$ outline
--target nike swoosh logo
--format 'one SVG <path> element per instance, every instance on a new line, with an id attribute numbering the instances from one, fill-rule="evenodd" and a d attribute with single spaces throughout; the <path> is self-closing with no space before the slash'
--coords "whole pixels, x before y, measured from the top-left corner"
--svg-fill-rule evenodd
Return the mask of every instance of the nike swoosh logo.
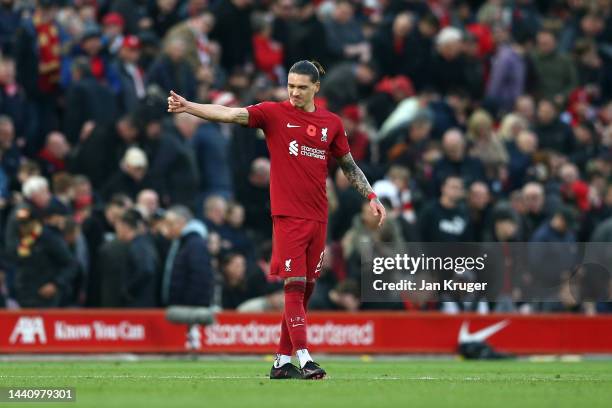
<path id="1" fill-rule="evenodd" d="M 505 327 L 510 323 L 508 320 L 505 320 L 484 328 L 480 330 L 473 333 L 469 333 L 469 322 L 466 321 L 462 323 L 462 325 L 460 329 L 458 341 L 460 344 L 472 342 L 482 342 Z"/>
<path id="2" fill-rule="evenodd" d="M 298 128 L 301 126 L 297 125 L 292 125 L 288 123 L 287 124 L 287 128 Z"/>
<path id="3" fill-rule="evenodd" d="M 293 324 L 292 327 L 295 327 L 302 326 L 305 324 Z"/>

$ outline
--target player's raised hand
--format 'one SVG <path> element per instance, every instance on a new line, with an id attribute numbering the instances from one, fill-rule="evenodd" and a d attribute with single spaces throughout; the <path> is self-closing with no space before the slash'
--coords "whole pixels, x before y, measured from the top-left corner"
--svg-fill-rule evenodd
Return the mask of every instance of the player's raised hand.
<path id="1" fill-rule="evenodd" d="M 187 111 L 187 100 L 183 97 L 177 94 L 171 89 L 168 99 L 167 97 L 168 103 L 168 112 L 175 113 L 181 113 Z"/>
<path id="2" fill-rule="evenodd" d="M 375 217 L 380 217 L 379 223 L 378 226 L 382 226 L 386 217 L 386 212 L 385 208 L 382 204 L 378 198 L 374 198 L 368 202 L 373 213 Z"/>

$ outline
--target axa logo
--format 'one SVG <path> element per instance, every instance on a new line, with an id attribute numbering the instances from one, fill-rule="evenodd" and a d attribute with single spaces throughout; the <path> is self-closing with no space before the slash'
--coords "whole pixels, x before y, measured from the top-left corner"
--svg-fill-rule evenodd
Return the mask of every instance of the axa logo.
<path id="1" fill-rule="evenodd" d="M 299 145 L 297 141 L 295 140 L 294 140 L 290 142 L 289 147 L 289 154 L 291 155 L 298 156 L 299 149 Z"/>
<path id="2" fill-rule="evenodd" d="M 35 344 L 38 342 L 45 345 L 47 341 L 43 318 L 39 316 L 34 317 L 20 317 L 15 326 L 10 336 L 9 341 L 10 344 L 14 344 L 18 342 L 21 344 Z"/>
<path id="3" fill-rule="evenodd" d="M 462 344 L 474 342 L 484 342 L 488 338 L 494 334 L 498 332 L 507 326 L 510 322 L 508 320 L 504 320 L 494 324 L 486 327 L 480 330 L 470 333 L 469 328 L 469 322 L 465 321 L 462 324 L 459 332 L 458 341 L 459 344 Z"/>
<path id="4" fill-rule="evenodd" d="M 321 132 L 322 134 L 321 141 L 323 142 L 327 142 L 327 136 L 328 128 L 322 128 Z"/>
<path id="5" fill-rule="evenodd" d="M 285 270 L 286 272 L 290 272 L 291 270 L 291 261 L 292 261 L 291 259 L 287 259 L 286 261 L 285 259 Z"/>

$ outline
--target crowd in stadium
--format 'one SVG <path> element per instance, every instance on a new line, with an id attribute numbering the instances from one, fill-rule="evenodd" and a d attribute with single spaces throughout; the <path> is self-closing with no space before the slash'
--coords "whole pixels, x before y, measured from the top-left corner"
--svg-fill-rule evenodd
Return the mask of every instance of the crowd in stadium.
<path id="1" fill-rule="evenodd" d="M 505 302 L 441 302 L 424 299 L 402 299 L 393 303 L 360 303 L 360 242 L 373 246 L 406 242 L 612 242 L 612 2 L 608 0 L 312 0 L 0 0 L 0 307 L 157 307 L 173 304 L 212 305 L 241 310 L 281 310 L 283 300 L 282 283 L 269 277 L 272 225 L 269 200 L 270 163 L 263 133 L 244 127 L 209 123 L 187 114 L 171 115 L 166 112 L 166 98 L 170 89 L 191 100 L 237 107 L 286 98 L 287 69 L 298 59 L 316 59 L 327 69 L 316 103 L 337 113 L 342 119 L 354 157 L 391 213 L 381 230 L 367 203 L 351 186 L 333 159 L 329 163 L 329 243 L 311 309 L 357 310 L 366 309 L 517 311 L 549 310 L 593 313 L 610 310 L 609 304 L 563 295 L 541 307 L 514 298 L 530 280 L 516 275 L 504 289 Z"/>

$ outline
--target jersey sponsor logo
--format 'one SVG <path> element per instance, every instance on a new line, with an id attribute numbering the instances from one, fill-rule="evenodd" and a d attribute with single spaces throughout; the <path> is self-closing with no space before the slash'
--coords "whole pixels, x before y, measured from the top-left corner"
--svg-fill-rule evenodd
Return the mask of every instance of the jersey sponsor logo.
<path id="1" fill-rule="evenodd" d="M 47 343 L 47 339 L 42 316 L 37 316 L 35 317 L 20 317 L 15 326 L 10 336 L 9 340 L 10 344 L 14 344 L 18 342 L 21 344 L 35 344 L 39 342 L 43 344 Z"/>
<path id="2" fill-rule="evenodd" d="M 302 145 L 301 148 L 301 155 L 304 156 L 310 157 L 322 160 L 326 160 L 326 151 L 321 149 L 314 148 Z"/>
<path id="3" fill-rule="evenodd" d="M 287 128 L 298 128 L 301 126 L 297 125 L 293 125 L 289 123 L 286 124 Z"/>
<path id="4" fill-rule="evenodd" d="M 310 157 L 322 160 L 326 160 L 326 151 L 322 149 L 312 148 L 312 147 L 301 145 L 301 147 L 295 139 L 289 143 L 289 154 L 295 156 L 301 155 L 303 156 Z"/>
<path id="5" fill-rule="evenodd" d="M 323 142 L 327 142 L 327 136 L 328 128 L 322 128 L 321 132 L 322 134 L 321 141 Z"/>
<path id="6" fill-rule="evenodd" d="M 291 259 L 287 259 L 286 261 L 285 259 L 285 272 L 290 272 L 291 270 L 291 261 L 292 261 Z"/>
<path id="7" fill-rule="evenodd" d="M 294 140 L 290 142 L 289 147 L 289 154 L 291 155 L 298 156 L 299 145 L 296 140 Z"/>

